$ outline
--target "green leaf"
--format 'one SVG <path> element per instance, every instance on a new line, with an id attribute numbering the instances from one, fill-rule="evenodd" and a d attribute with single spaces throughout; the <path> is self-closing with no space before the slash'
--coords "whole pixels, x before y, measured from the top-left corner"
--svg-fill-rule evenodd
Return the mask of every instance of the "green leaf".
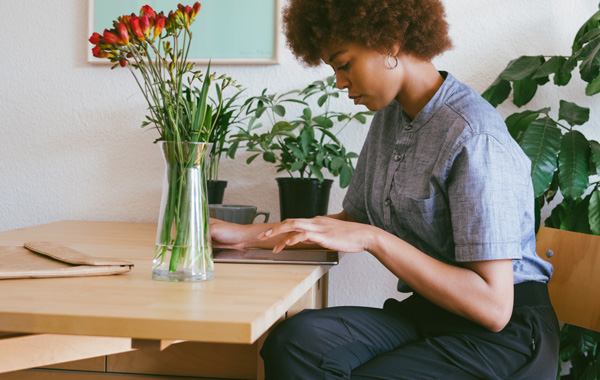
<path id="1" fill-rule="evenodd" d="M 263 158 L 266 162 L 275 163 L 276 163 L 276 158 L 274 153 L 269 151 L 263 153 Z"/>
<path id="2" fill-rule="evenodd" d="M 585 93 L 588 96 L 592 96 L 600 92 L 600 76 L 598 76 L 594 79 L 586 86 Z"/>
<path id="3" fill-rule="evenodd" d="M 577 131 L 569 131 L 562 137 L 560 152 L 558 157 L 559 179 L 559 185 L 562 194 L 565 199 L 574 200 L 580 197 L 584 193 L 588 186 L 589 182 L 588 169 L 589 143 L 583 134 Z"/>
<path id="4" fill-rule="evenodd" d="M 308 168 L 309 167 L 312 174 L 321 182 L 323 182 L 324 178 L 324 177 L 320 169 L 314 165 L 310 164 L 308 164 Z"/>
<path id="5" fill-rule="evenodd" d="M 513 138 L 518 141 L 521 135 L 529 125 L 532 122 L 538 118 L 541 113 L 547 114 L 550 110 L 550 108 L 546 108 L 535 111 L 527 110 L 519 113 L 515 113 L 511 115 L 507 118 L 505 122 L 510 133 Z"/>
<path id="6" fill-rule="evenodd" d="M 339 157 L 335 157 L 332 162 L 331 167 L 332 170 L 337 170 L 341 168 L 345 163 L 345 161 L 343 158 Z"/>
<path id="7" fill-rule="evenodd" d="M 322 107 L 325 102 L 327 101 L 328 95 L 326 94 L 324 95 L 323 95 L 319 98 L 317 104 L 318 102 L 319 107 Z"/>
<path id="8" fill-rule="evenodd" d="M 571 57 L 565 61 L 563 66 L 560 70 L 554 77 L 554 83 L 559 86 L 564 86 L 568 84 L 572 76 L 571 73 L 577 66 L 577 58 Z"/>
<path id="9" fill-rule="evenodd" d="M 597 39 L 592 40 L 579 51 L 580 55 L 579 56 L 584 58 L 579 67 L 581 78 L 585 81 L 589 83 L 593 81 L 598 75 L 600 71 L 600 57 L 599 53 L 600 49 L 600 38 L 595 38 Z"/>
<path id="10" fill-rule="evenodd" d="M 499 76 L 501 79 L 514 82 L 522 80 L 533 75 L 541 66 L 544 61 L 544 58 L 540 56 L 522 56 L 518 58 L 511 61 L 504 70 Z"/>
<path id="11" fill-rule="evenodd" d="M 273 112 L 281 117 L 284 117 L 286 112 L 285 107 L 281 105 L 277 105 L 273 106 Z"/>
<path id="12" fill-rule="evenodd" d="M 537 79 L 547 77 L 550 75 L 558 73 L 562 68 L 565 62 L 566 62 L 566 58 L 561 56 L 554 56 L 541 65 L 541 67 L 533 74 L 533 79 Z"/>
<path id="13" fill-rule="evenodd" d="M 596 168 L 596 174 L 600 174 L 600 143 L 594 140 L 589 140 L 591 155 L 591 159 L 594 164 Z"/>
<path id="14" fill-rule="evenodd" d="M 247 165 L 248 164 L 249 164 L 260 154 L 255 154 L 251 156 L 246 160 Z"/>
<path id="15" fill-rule="evenodd" d="M 297 171 L 303 168 L 304 167 L 304 163 L 300 161 L 294 161 L 290 167 L 290 171 Z"/>
<path id="16" fill-rule="evenodd" d="M 313 139 L 313 134 L 309 132 L 311 131 L 304 129 L 301 133 L 300 138 L 301 136 L 301 144 L 302 150 L 304 154 L 308 154 L 310 150 L 310 144 L 312 143 Z"/>
<path id="17" fill-rule="evenodd" d="M 590 229 L 594 235 L 600 235 L 600 191 L 597 187 L 591 194 L 589 203 L 588 208 L 588 217 Z"/>
<path id="18" fill-rule="evenodd" d="M 496 107 L 507 99 L 510 94 L 512 88 L 509 81 L 504 80 L 497 78 L 495 82 L 482 94 L 482 97 L 489 102 L 492 106 Z"/>
<path id="19" fill-rule="evenodd" d="M 561 221 L 560 229 L 565 230 L 589 234 L 591 233 L 589 222 L 587 217 L 589 202 L 589 197 L 582 199 L 578 199 L 574 203 L 567 200 L 563 200 L 564 207 L 566 211 L 566 214 Z"/>
<path id="20" fill-rule="evenodd" d="M 343 166 L 340 175 L 340 187 L 342 188 L 346 188 L 350 184 L 353 174 L 353 168 L 347 165 Z"/>
<path id="21" fill-rule="evenodd" d="M 535 94 L 537 90 L 538 85 L 535 80 L 530 77 L 527 77 L 523 79 L 513 82 L 513 102 L 518 108 L 526 104 L 532 99 Z"/>
<path id="22" fill-rule="evenodd" d="M 525 153 L 532 162 L 532 167 L 531 174 L 534 187 L 534 195 L 536 198 L 542 195 L 549 187 L 554 173 L 557 167 L 557 157 L 559 152 L 562 135 L 560 129 L 556 126 L 556 122 L 547 117 L 547 118 L 536 120 L 530 124 L 523 136 L 520 145 Z"/>
<path id="23" fill-rule="evenodd" d="M 581 41 L 583 36 L 589 33 L 590 30 L 597 28 L 600 21 L 600 11 L 598 11 L 587 20 L 581 27 L 576 34 L 572 47 L 572 54 L 576 53 L 578 50 L 582 48 L 582 43 Z"/>
<path id="24" fill-rule="evenodd" d="M 571 126 L 581 125 L 585 123 L 589 120 L 590 109 L 585 107 L 581 107 L 574 103 L 560 100 L 559 115 L 559 120 L 564 120 L 568 122 Z"/>

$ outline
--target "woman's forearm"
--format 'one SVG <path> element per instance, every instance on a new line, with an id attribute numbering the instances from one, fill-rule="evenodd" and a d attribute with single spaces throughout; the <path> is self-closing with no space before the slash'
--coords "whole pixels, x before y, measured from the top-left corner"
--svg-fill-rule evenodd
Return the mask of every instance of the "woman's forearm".
<path id="1" fill-rule="evenodd" d="M 367 251 L 374 255 L 387 268 L 416 292 L 443 308 L 469 319 L 493 331 L 498 331 L 504 327 L 510 318 L 512 310 L 513 291 L 512 260 L 485 261 L 470 263 L 465 263 L 465 267 L 458 267 L 444 263 L 429 256 L 397 237 L 381 229 L 371 226 L 367 226 L 369 237 Z"/>

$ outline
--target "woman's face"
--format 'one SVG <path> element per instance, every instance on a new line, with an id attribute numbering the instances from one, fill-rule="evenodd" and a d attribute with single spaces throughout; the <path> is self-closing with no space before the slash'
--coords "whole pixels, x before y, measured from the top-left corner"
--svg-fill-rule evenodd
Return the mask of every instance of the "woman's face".
<path id="1" fill-rule="evenodd" d="M 334 69 L 338 88 L 348 90 L 349 97 L 354 100 L 355 104 L 362 104 L 372 111 L 376 111 L 383 108 L 392 102 L 400 92 L 402 80 L 401 66 L 391 70 L 388 64 L 388 56 L 377 51 L 355 43 L 343 43 L 328 51 L 323 61 L 328 64 Z M 397 61 L 392 57 L 389 62 L 394 65 Z"/>

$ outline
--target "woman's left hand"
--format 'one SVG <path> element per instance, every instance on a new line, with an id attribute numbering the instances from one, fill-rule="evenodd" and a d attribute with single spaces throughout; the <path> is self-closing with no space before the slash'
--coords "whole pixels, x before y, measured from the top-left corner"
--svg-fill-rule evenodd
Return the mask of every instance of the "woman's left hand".
<path id="1" fill-rule="evenodd" d="M 258 240 L 265 240 L 278 235 L 289 233 L 288 239 L 282 241 L 274 247 L 273 251 L 276 253 L 281 251 L 287 246 L 292 246 L 299 243 L 317 244 L 324 248 L 342 252 L 354 253 L 366 250 L 368 246 L 367 242 L 371 235 L 372 226 L 354 222 L 345 221 L 323 216 L 319 216 L 311 219 L 289 219 L 277 224 L 268 230 L 258 236 Z"/>

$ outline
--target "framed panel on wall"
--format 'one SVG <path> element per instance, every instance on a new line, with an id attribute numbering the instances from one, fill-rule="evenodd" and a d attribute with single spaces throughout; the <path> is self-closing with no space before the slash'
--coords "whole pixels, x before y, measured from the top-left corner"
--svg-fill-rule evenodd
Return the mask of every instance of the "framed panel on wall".
<path id="1" fill-rule="evenodd" d="M 279 6 L 280 0 L 201 0 L 201 9 L 191 26 L 193 38 L 188 61 L 199 63 L 226 64 L 278 64 Z M 139 14 L 142 5 L 149 5 L 158 13 L 163 10 L 166 16 L 171 10 L 176 10 L 179 3 L 192 6 L 195 0 L 189 0 L 187 4 L 181 0 L 89 0 L 89 24 L 88 37 L 94 32 L 102 34 L 103 30 L 113 28 L 112 22 L 120 15 Z M 91 52 L 91 43 L 88 52 L 88 62 L 110 64 L 108 60 L 94 57 Z"/>

